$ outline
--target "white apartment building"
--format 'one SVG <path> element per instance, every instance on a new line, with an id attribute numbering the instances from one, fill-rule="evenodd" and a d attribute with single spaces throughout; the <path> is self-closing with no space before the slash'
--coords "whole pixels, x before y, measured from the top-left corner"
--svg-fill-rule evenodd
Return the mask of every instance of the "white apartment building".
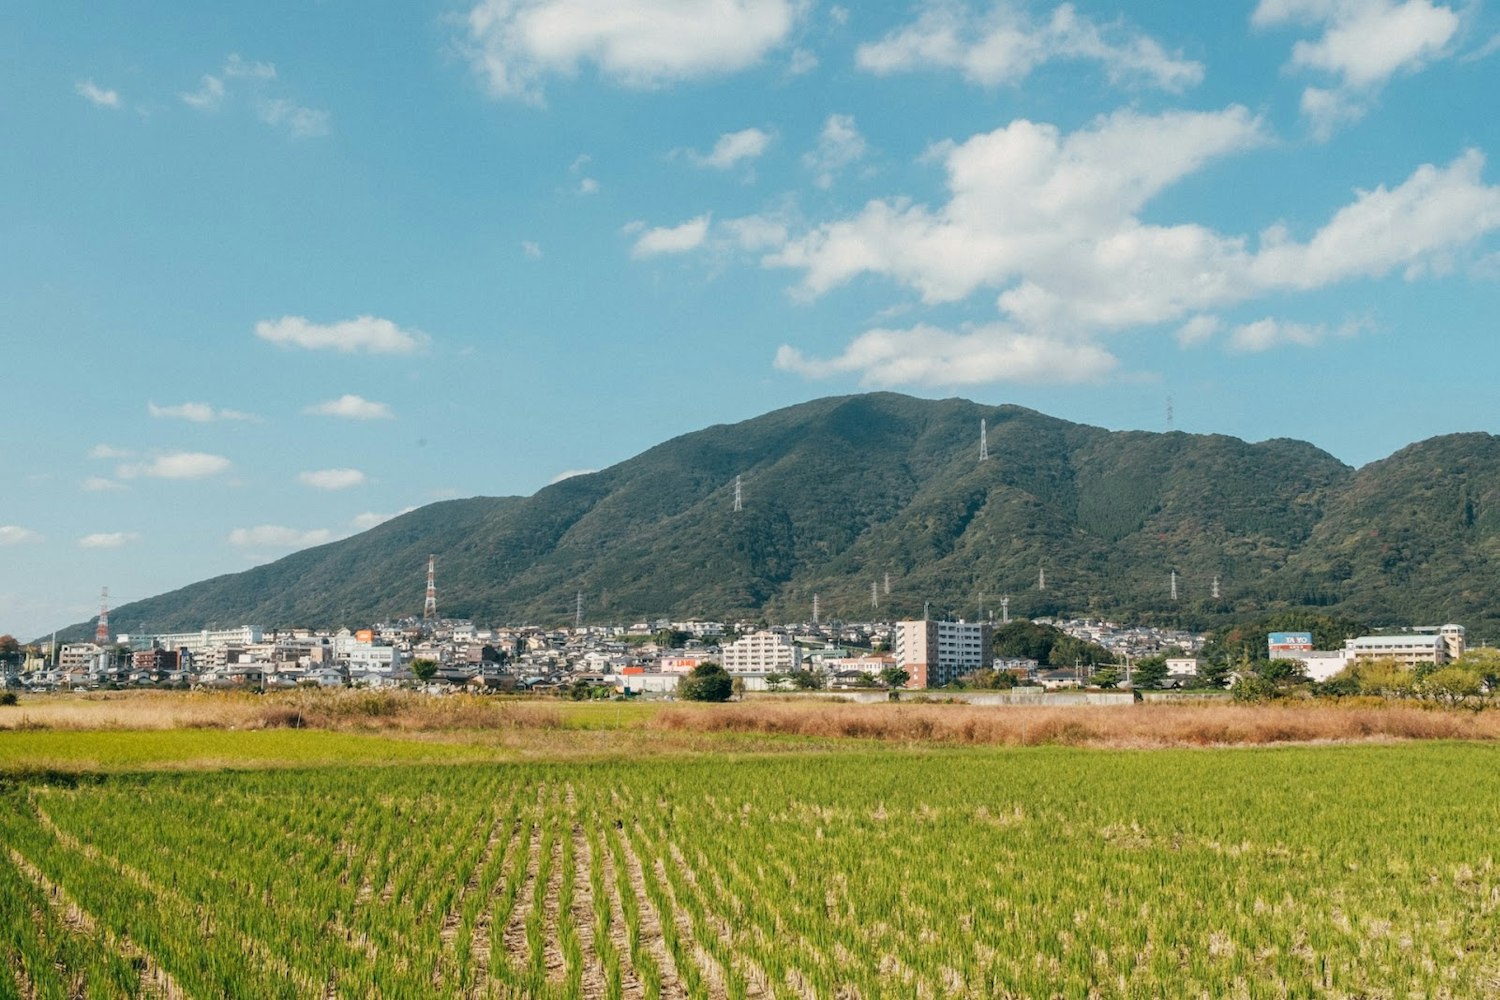
<path id="1" fill-rule="evenodd" d="M 150 637 L 162 648 L 170 650 L 186 649 L 196 657 L 207 654 L 219 647 L 230 646 L 244 647 L 261 643 L 264 635 L 259 627 L 246 625 L 231 629 L 203 630 L 191 632 L 159 634 Z"/>
<path id="2" fill-rule="evenodd" d="M 786 673 L 802 668 L 802 651 L 786 634 L 766 630 L 749 634 L 721 647 L 721 664 L 728 673 Z"/>
<path id="3" fill-rule="evenodd" d="M 898 665 L 909 673 L 908 688 L 938 687 L 949 683 L 964 675 L 989 666 L 991 659 L 991 628 L 989 624 L 930 620 L 901 621 L 896 624 L 893 651 Z"/>

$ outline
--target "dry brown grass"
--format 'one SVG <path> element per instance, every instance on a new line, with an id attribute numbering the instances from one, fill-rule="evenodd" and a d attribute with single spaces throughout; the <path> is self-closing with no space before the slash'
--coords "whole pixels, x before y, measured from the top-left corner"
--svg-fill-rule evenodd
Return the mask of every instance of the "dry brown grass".
<path id="1" fill-rule="evenodd" d="M 1500 738 L 1500 713 L 1365 703 L 1358 704 L 1292 703 L 1277 705 L 1139 705 L 1107 707 L 986 707 L 951 705 L 804 705 L 770 704 L 670 707 L 654 715 L 649 725 L 675 731 L 728 731 L 821 738 L 857 738 L 901 742 L 988 745 L 1067 745 L 1140 748 L 1407 739 L 1454 739 L 1491 740 Z"/>
<path id="2" fill-rule="evenodd" d="M 264 695 L 239 693 L 117 692 L 27 698 L 18 706 L 0 709 L 0 729 L 80 730 L 245 729 L 295 728 L 415 734 L 490 733 L 490 739 L 555 742 L 560 730 L 596 729 L 594 744 L 632 743 L 632 737 L 675 744 L 738 734 L 737 747 L 765 736 L 817 741 L 859 739 L 901 743 L 964 745 L 1066 745 L 1137 748 L 1413 739 L 1500 740 L 1500 712 L 1444 709 L 1366 699 L 1344 703 L 1302 702 L 1246 706 L 1230 704 L 1146 704 L 1100 707 L 977 706 L 938 704 L 864 704 L 759 701 L 721 705 L 664 704 L 627 706 L 622 714 L 610 705 L 576 706 L 566 702 L 464 695 L 435 698 L 415 693 L 308 689 Z"/>
<path id="3" fill-rule="evenodd" d="M 461 695 L 437 698 L 405 691 L 387 692 L 307 689 L 263 695 L 229 692 L 105 692 L 25 698 L 20 705 L 0 710 L 0 729 L 100 730 L 105 729 L 152 730 L 194 728 L 236 729 L 309 728 L 355 731 L 394 731 L 415 732 L 456 729 L 557 728 L 565 724 L 557 704 Z"/>

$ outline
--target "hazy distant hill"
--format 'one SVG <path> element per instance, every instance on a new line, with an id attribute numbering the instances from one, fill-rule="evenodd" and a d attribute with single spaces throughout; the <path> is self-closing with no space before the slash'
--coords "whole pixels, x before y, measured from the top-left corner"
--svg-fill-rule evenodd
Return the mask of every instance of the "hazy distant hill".
<path id="1" fill-rule="evenodd" d="M 1307 443 L 1283 439 L 1251 444 L 1227 436 L 1104 431 L 1015 407 L 877 394 L 822 399 L 681 436 L 603 471 L 566 480 L 526 498 L 480 498 L 435 503 L 347 539 L 115 609 L 120 629 L 159 631 L 210 623 L 337 626 L 421 612 L 426 555 L 437 553 L 440 611 L 488 622 L 571 622 L 577 591 L 584 594 L 586 620 L 617 621 L 648 616 L 806 618 L 817 593 L 825 617 L 868 618 L 874 582 L 881 616 L 918 614 L 927 601 L 935 611 L 974 616 L 1009 593 L 1011 614 L 1092 613 L 1198 624 L 1307 604 L 1390 622 L 1458 620 L 1480 628 L 1497 619 L 1495 558 L 1500 542 L 1500 448 L 1489 434 L 1456 435 L 1423 442 L 1357 471 Z M 977 461 L 980 418 L 988 421 L 990 460 Z M 744 509 L 732 511 L 735 475 L 742 477 Z M 1179 601 L 1169 599 L 1169 571 L 1179 574 Z M 1208 596 L 1217 574 L 1222 597 Z"/>

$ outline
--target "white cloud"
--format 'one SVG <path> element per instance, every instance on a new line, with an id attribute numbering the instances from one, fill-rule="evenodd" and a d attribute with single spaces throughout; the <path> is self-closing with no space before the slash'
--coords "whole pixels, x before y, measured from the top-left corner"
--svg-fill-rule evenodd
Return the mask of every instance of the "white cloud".
<path id="1" fill-rule="evenodd" d="M 812 71 L 818 67 L 819 61 L 816 55 L 810 50 L 803 48 L 797 48 L 791 54 L 786 71 L 787 77 L 794 77 L 804 75 Z"/>
<path id="2" fill-rule="evenodd" d="M 1315 346 L 1330 337 L 1352 337 L 1361 331 L 1361 324 L 1352 323 L 1333 328 L 1323 324 L 1298 324 L 1268 318 L 1236 327 L 1230 335 L 1228 345 L 1231 350 L 1241 353 L 1259 353 L 1282 345 L 1293 345 L 1307 347 Z"/>
<path id="3" fill-rule="evenodd" d="M 582 195 L 588 195 L 597 194 L 600 189 L 600 185 L 598 181 L 591 177 L 582 177 L 578 184 L 577 192 Z"/>
<path id="4" fill-rule="evenodd" d="M 224 76 L 230 78 L 247 79 L 265 81 L 277 79 L 277 71 L 274 64 L 265 62 L 254 62 L 245 60 L 238 54 L 231 53 L 228 57 L 222 72 Z"/>
<path id="5" fill-rule="evenodd" d="M 815 173 L 815 184 L 824 189 L 831 187 L 836 174 L 845 167 L 862 159 L 867 150 L 867 144 L 857 129 L 853 115 L 831 114 L 826 120 L 816 148 L 805 155 L 803 159 L 804 165 Z"/>
<path id="6" fill-rule="evenodd" d="M 222 106 L 226 93 L 223 81 L 212 75 L 206 74 L 202 77 L 201 86 L 197 91 L 181 93 L 179 96 L 184 103 L 200 111 L 216 111 Z"/>
<path id="7" fill-rule="evenodd" d="M 80 548 L 95 549 L 110 549 L 119 548 L 136 541 L 141 537 L 137 532 L 108 532 L 90 534 L 79 538 L 77 543 Z"/>
<path id="8" fill-rule="evenodd" d="M 1449 56 L 1460 27 L 1460 15 L 1452 9 L 1426 0 L 1261 0 L 1252 16 L 1252 23 L 1261 28 L 1299 22 L 1319 28 L 1322 32 L 1314 41 L 1300 40 L 1293 46 L 1290 67 L 1326 74 L 1336 80 L 1335 88 L 1307 87 L 1302 98 L 1302 109 L 1317 134 L 1325 138 L 1339 127 L 1360 119 L 1380 88 L 1395 74 L 1415 72 L 1434 60 Z"/>
<path id="9" fill-rule="evenodd" d="M 883 274 L 920 291 L 926 302 L 955 302 L 983 287 L 1022 282 L 1008 293 L 1003 312 L 1053 311 L 1054 296 L 1085 294 L 1075 309 L 1112 325 L 1169 319 L 1178 299 L 1211 296 L 1215 289 L 1182 282 L 1217 257 L 1236 252 L 1233 246 L 1198 226 L 1145 227 L 1134 216 L 1155 194 L 1218 157 L 1263 143 L 1261 123 L 1241 106 L 1218 112 L 1170 112 L 1156 117 L 1120 111 L 1066 137 L 1055 126 L 1022 120 L 962 143 L 940 143 L 927 154 L 945 165 L 951 199 L 936 211 L 901 198 L 872 201 L 856 216 L 816 227 L 765 258 L 768 265 L 801 269 L 803 294 L 819 295 L 863 273 Z M 1166 310 L 1157 304 L 1163 296 L 1171 300 Z"/>
<path id="10" fill-rule="evenodd" d="M 158 456 L 149 461 L 118 466 L 115 474 L 122 479 L 145 477 L 178 480 L 207 478 L 228 470 L 232 465 L 227 458 L 212 454 L 197 452 L 175 452 Z"/>
<path id="11" fill-rule="evenodd" d="M 115 480 L 100 476 L 90 476 L 83 480 L 81 488 L 87 492 L 105 492 L 125 490 L 127 487 Z"/>
<path id="12" fill-rule="evenodd" d="M 543 251 L 540 245 L 536 242 L 527 240 L 521 242 L 521 248 L 524 255 L 529 259 L 539 259 L 543 257 Z"/>
<path id="13" fill-rule="evenodd" d="M 1250 271 L 1257 284 L 1268 288 L 1312 289 L 1353 277 L 1379 277 L 1401 268 L 1414 278 L 1448 252 L 1500 228 L 1500 187 L 1484 185 L 1481 175 L 1485 157 L 1476 150 L 1468 150 L 1446 167 L 1422 165 L 1400 186 L 1358 192 L 1356 200 L 1338 211 L 1305 245 L 1293 242 L 1277 227 L 1262 234 L 1262 247 Z"/>
<path id="14" fill-rule="evenodd" d="M 1179 344 L 1184 347 L 1195 347 L 1208 342 L 1223 329 L 1223 322 L 1219 317 L 1211 315 L 1199 315 L 1191 318 L 1178 329 L 1175 336 Z"/>
<path id="15" fill-rule="evenodd" d="M 708 155 L 690 154 L 693 161 L 700 165 L 717 169 L 729 169 L 743 161 L 757 158 L 765 152 L 772 140 L 772 135 L 758 128 L 752 127 L 740 131 L 722 134 Z"/>
<path id="16" fill-rule="evenodd" d="M 300 316 L 286 316 L 256 323 L 255 334 L 265 341 L 284 346 L 295 346 L 310 350 L 325 349 L 346 353 L 405 354 L 419 351 L 429 343 L 428 335 L 419 331 L 405 330 L 388 320 L 364 314 L 353 319 L 327 324 L 318 324 Z"/>
<path id="17" fill-rule="evenodd" d="M 726 220 L 718 226 L 736 246 L 746 251 L 757 252 L 780 246 L 786 242 L 789 232 L 787 224 L 775 218 L 762 215 L 756 215 Z"/>
<path id="18" fill-rule="evenodd" d="M 637 239 L 632 248 L 631 257 L 642 258 L 661 254 L 686 252 L 695 249 L 703 244 L 708 232 L 710 216 L 705 214 L 673 227 L 660 227 L 647 230 Z"/>
<path id="19" fill-rule="evenodd" d="M 552 74 L 574 75 L 582 63 L 590 63 L 605 77 L 636 88 L 658 86 L 675 81 L 722 75 L 750 67 L 787 39 L 802 10 L 797 0 L 637 0 L 628 4 L 613 0 L 482 0 L 468 12 L 466 44 L 472 62 L 493 95 L 541 102 L 543 78 Z"/>
<path id="20" fill-rule="evenodd" d="M 75 85 L 75 92 L 97 107 L 113 109 L 118 109 L 122 106 L 120 97 L 117 91 L 97 86 L 92 79 L 79 80 Z"/>
<path id="21" fill-rule="evenodd" d="M 396 517 L 416 509 L 412 507 L 407 507 L 396 513 L 385 513 L 367 512 L 356 515 L 351 521 L 351 525 L 358 531 L 367 530 Z"/>
<path id="22" fill-rule="evenodd" d="M 548 485 L 553 485 L 566 480 L 579 476 L 592 474 L 600 470 L 590 468 L 584 469 L 574 469 L 563 471 L 550 479 Z"/>
<path id="23" fill-rule="evenodd" d="M 99 443 L 89 450 L 88 457 L 95 459 L 120 459 L 132 457 L 134 453 L 128 449 L 121 449 L 105 443 Z"/>
<path id="24" fill-rule="evenodd" d="M 370 401 L 354 394 L 345 394 L 336 399 L 327 401 L 308 407 L 304 412 L 309 414 L 359 420 L 390 419 L 394 416 L 388 404 Z"/>
<path id="25" fill-rule="evenodd" d="M 857 65 L 868 71 L 883 74 L 924 69 L 956 69 L 972 82 L 988 86 L 1019 83 L 1041 64 L 1057 60 L 1079 60 L 1099 63 L 1114 84 L 1139 82 L 1176 92 L 1200 82 L 1205 71 L 1200 63 L 1170 53 L 1156 40 L 1119 22 L 1100 25 L 1068 3 L 1057 6 L 1046 20 L 1037 19 L 1013 3 L 997 3 L 986 14 L 947 0 L 929 0 L 916 21 L 856 50 Z"/>
<path id="26" fill-rule="evenodd" d="M 255 421 L 259 419 L 255 415 L 231 409 L 217 409 L 209 404 L 196 402 L 186 402 L 181 404 L 168 406 L 159 406 L 149 401 L 146 408 L 152 417 L 181 419 L 202 423 L 218 421 Z"/>
<path id="27" fill-rule="evenodd" d="M 816 379 L 842 374 L 859 374 L 862 386 L 916 385 L 929 386 L 956 386 L 1003 382 L 1075 383 L 1096 381 L 1111 373 L 1118 365 L 1117 359 L 1099 345 L 1021 333 L 998 323 L 955 332 L 924 324 L 905 329 L 873 329 L 859 336 L 837 357 L 826 360 L 810 359 L 794 348 L 784 344 L 776 353 L 776 368 Z"/>
<path id="28" fill-rule="evenodd" d="M 297 549 L 322 544 L 332 540 L 333 534 L 327 529 L 302 530 L 276 525 L 262 525 L 254 527 L 234 529 L 229 536 L 229 543 L 238 547 L 254 547 L 278 549 Z"/>
<path id="29" fill-rule="evenodd" d="M 40 542 L 44 539 L 39 533 L 16 525 L 0 525 L 0 546 L 5 546 Z"/>
<path id="30" fill-rule="evenodd" d="M 783 351 L 780 367 L 810 376 L 859 371 L 881 385 L 903 376 L 925 384 L 962 384 L 962 372 L 947 372 L 941 360 L 919 365 L 902 352 L 910 344 L 936 345 L 945 358 L 956 336 L 979 337 L 965 346 L 977 356 L 1044 355 L 1036 342 L 1093 348 L 1104 333 L 1174 323 L 1182 346 L 1204 342 L 1222 329 L 1211 315 L 1228 306 L 1267 296 L 1400 273 L 1409 280 L 1455 269 L 1457 253 L 1500 229 L 1500 187 L 1483 183 L 1483 155 L 1469 150 L 1446 166 L 1422 165 L 1398 185 L 1359 192 L 1304 241 L 1279 224 L 1254 237 L 1220 233 L 1195 223 L 1146 224 L 1139 214 L 1161 191 L 1220 157 L 1255 147 L 1267 140 L 1260 122 L 1241 107 L 1216 112 L 1115 113 L 1071 134 L 1023 120 L 959 143 L 939 143 L 928 154 L 947 169 L 949 200 L 933 208 L 899 197 L 874 200 L 852 216 L 815 225 L 762 256 L 763 265 L 801 270 L 798 295 L 816 297 L 861 275 L 877 275 L 916 290 L 927 303 L 958 302 L 983 289 L 995 289 L 1000 322 L 961 333 L 876 330 L 862 336 L 840 357 L 821 362 Z M 1325 336 L 1282 324 L 1273 333 L 1262 327 L 1230 337 L 1238 349 L 1305 342 Z M 1083 352 L 1075 368 L 1093 377 L 1109 368 L 1110 355 Z M 1007 370 L 998 363 L 975 370 Z"/>
<path id="31" fill-rule="evenodd" d="M 288 99 L 279 98 L 262 100 L 257 105 L 257 112 L 262 121 L 271 126 L 283 128 L 293 136 L 299 138 L 319 137 L 328 134 L 330 117 L 326 111 L 311 109 Z"/>
<path id="32" fill-rule="evenodd" d="M 301 472 L 298 477 L 300 482 L 310 487 L 323 490 L 341 490 L 364 484 L 368 479 L 362 471 L 350 467 Z"/>

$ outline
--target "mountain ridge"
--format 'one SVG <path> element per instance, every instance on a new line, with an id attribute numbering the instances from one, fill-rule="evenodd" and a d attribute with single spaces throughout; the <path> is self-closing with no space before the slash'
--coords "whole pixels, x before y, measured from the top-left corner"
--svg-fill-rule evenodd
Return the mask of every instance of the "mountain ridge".
<path id="1" fill-rule="evenodd" d="M 1203 627 L 1283 609 L 1312 607 L 1390 623 L 1457 619 L 1500 634 L 1493 569 L 1500 568 L 1500 438 L 1479 432 L 1432 437 L 1356 469 L 1307 442 L 1282 437 L 1251 443 L 1227 435 L 1117 431 L 1066 421 L 1024 407 L 871 393 L 818 399 L 674 437 L 606 469 L 561 480 L 527 497 L 480 497 L 429 504 L 355 536 L 119 607 L 115 619 L 155 633 L 218 623 L 326 627 L 412 615 L 421 609 L 426 555 L 438 554 L 438 604 L 444 614 L 490 622 L 570 622 L 580 590 L 591 621 L 649 617 L 806 619 L 816 593 L 827 617 L 884 618 L 933 611 L 974 617 L 1009 593 L 1012 615 L 1101 615 Z M 979 462 L 979 420 L 987 423 L 990 459 Z M 745 509 L 733 511 L 735 476 L 741 478 Z M 1167 577 L 1176 569 L 1182 599 L 1171 601 Z M 1209 596 L 1215 576 L 1223 597 Z"/>

